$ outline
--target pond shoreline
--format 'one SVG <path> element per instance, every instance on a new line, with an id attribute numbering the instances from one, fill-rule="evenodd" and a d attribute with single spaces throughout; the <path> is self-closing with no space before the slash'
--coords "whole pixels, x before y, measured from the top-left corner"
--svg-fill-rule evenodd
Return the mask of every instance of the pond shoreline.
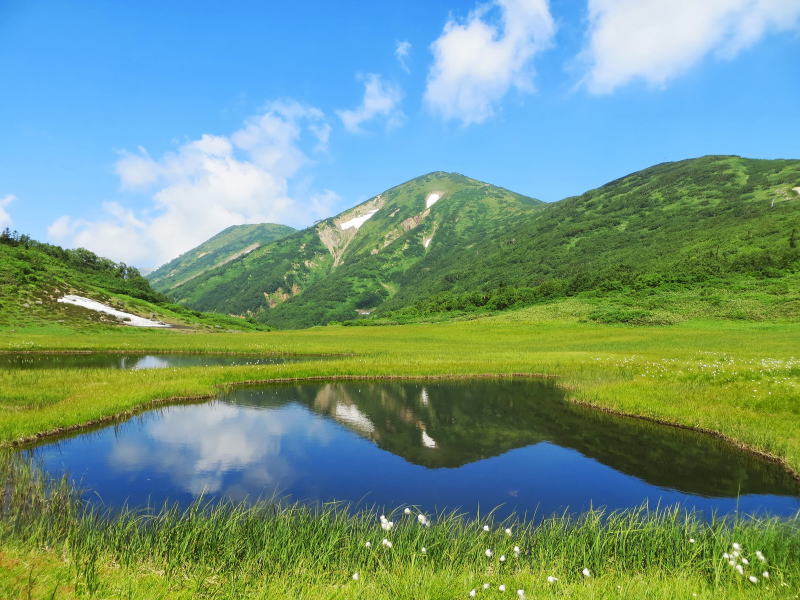
<path id="1" fill-rule="evenodd" d="M 244 380 L 220 384 L 216 386 L 219 391 L 241 386 L 264 385 L 282 383 L 332 381 L 387 381 L 398 380 L 417 381 L 526 378 L 537 379 L 558 379 L 559 375 L 542 373 L 517 373 L 450 374 L 422 375 L 325 375 Z M 217 396 L 216 392 L 189 396 L 175 396 L 167 398 L 157 398 L 130 409 L 117 413 L 77 424 L 51 429 L 10 441 L 3 445 L 12 448 L 18 448 L 31 445 L 49 439 L 82 432 L 114 423 L 123 422 L 137 415 L 165 406 L 206 402 Z M 566 401 L 573 405 L 580 406 L 615 416 L 640 420 L 660 425 L 698 433 L 716 438 L 739 450 L 747 453 L 767 462 L 778 465 L 800 485 L 800 472 L 796 470 L 783 458 L 751 446 L 721 432 L 712 429 L 680 423 L 656 417 L 628 412 L 577 399 L 567 396 Z"/>

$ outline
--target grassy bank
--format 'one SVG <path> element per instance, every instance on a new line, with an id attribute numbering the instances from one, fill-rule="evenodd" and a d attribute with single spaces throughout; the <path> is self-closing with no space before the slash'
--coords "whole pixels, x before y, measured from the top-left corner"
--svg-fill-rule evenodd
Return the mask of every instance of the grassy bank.
<path id="1" fill-rule="evenodd" d="M 349 515 L 339 507 L 310 508 L 278 505 L 197 507 L 185 513 L 166 509 L 155 514 L 125 513 L 110 519 L 85 510 L 64 483 L 47 484 L 30 465 L 7 459 L 0 468 L 0 478 L 7 482 L 0 556 L 0 598 L 193 598 L 438 599 L 467 598 L 473 588 L 480 598 L 518 597 L 515 590 L 523 589 L 527 598 L 674 598 L 679 597 L 790 598 L 800 580 L 800 522 L 777 520 L 703 523 L 676 511 L 650 512 L 632 511 L 611 515 L 591 511 L 577 519 L 551 518 L 535 526 L 512 521 L 494 522 L 491 517 L 470 522 L 455 514 L 431 516 L 431 527 L 421 526 L 414 512 L 389 515 L 395 526 L 384 532 L 374 514 Z M 742 546 L 742 555 L 727 559 L 722 554 L 734 552 L 733 542 Z"/>

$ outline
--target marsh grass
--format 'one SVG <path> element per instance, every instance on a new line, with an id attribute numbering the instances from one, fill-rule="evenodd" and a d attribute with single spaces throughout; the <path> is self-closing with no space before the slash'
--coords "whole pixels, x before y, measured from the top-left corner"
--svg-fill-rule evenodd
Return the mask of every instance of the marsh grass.
<path id="1" fill-rule="evenodd" d="M 105 512 L 84 503 L 66 480 L 49 481 L 36 466 L 8 453 L 0 457 L 0 473 L 5 487 L 0 529 L 5 569 L 0 576 L 0 590 L 8 597 L 47 597 L 55 589 L 57 597 L 214 598 L 466 598 L 469 590 L 488 582 L 494 587 L 480 597 L 505 597 L 496 588 L 504 583 L 512 593 L 523 588 L 529 597 L 625 597 L 635 589 L 652 597 L 674 597 L 669 582 L 700 597 L 724 593 L 728 597 L 780 597 L 795 589 L 800 577 L 800 517 L 788 520 L 732 518 L 704 521 L 677 508 L 641 509 L 608 513 L 595 509 L 576 517 L 564 514 L 535 522 L 512 519 L 494 522 L 492 513 L 473 521 L 457 513 L 430 515 L 431 527 L 420 526 L 415 509 L 407 516 L 400 507 L 387 517 L 395 523 L 389 532 L 383 530 L 373 510 L 352 513 L 343 505 L 310 506 L 270 502 L 253 505 L 197 502 L 185 510 L 168 506 L 156 510 Z M 770 578 L 752 585 L 721 558 L 734 542 L 741 544 L 760 576 L 761 567 L 753 554 L 759 549 L 767 558 Z M 558 584 L 547 584 L 547 576 L 558 577 Z M 383 538 L 391 539 L 392 548 L 381 546 Z M 593 574 L 588 579 L 580 573 L 585 567 Z M 486 558 L 485 549 L 493 549 L 493 558 Z M 518 559 L 512 547 L 520 547 Z"/>

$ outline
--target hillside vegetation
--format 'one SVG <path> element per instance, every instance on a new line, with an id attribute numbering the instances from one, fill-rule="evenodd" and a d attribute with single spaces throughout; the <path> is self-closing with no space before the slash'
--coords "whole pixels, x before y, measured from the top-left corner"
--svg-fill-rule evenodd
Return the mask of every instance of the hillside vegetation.
<path id="1" fill-rule="evenodd" d="M 260 224 L 235 225 L 227 228 L 197 247 L 179 256 L 146 276 L 153 287 L 163 293 L 177 286 L 190 281 L 208 270 L 221 267 L 235 259 L 271 242 L 282 238 L 294 232 L 294 228 L 284 225 L 266 223 Z"/>
<path id="2" fill-rule="evenodd" d="M 7 229 L 0 234 L 0 328 L 22 330 L 28 327 L 56 326 L 69 330 L 88 327 L 120 326 L 116 319 L 94 311 L 58 302 L 59 298 L 67 294 L 75 294 L 97 300 L 120 310 L 148 318 L 160 320 L 176 326 L 198 328 L 255 329 L 264 328 L 256 324 L 224 315 L 206 314 L 171 303 L 166 296 L 154 290 L 136 268 L 100 257 L 82 248 L 70 250 L 36 241 Z"/>

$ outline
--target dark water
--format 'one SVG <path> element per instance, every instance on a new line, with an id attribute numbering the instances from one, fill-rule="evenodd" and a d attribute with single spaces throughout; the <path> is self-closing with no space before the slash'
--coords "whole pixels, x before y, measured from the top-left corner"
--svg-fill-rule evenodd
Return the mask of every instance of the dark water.
<path id="1" fill-rule="evenodd" d="M 501 512 L 532 516 L 602 506 L 613 508 L 679 503 L 710 515 L 712 511 L 791 515 L 800 509 L 797 484 L 782 470 L 707 436 L 608 415 L 564 403 L 560 390 L 547 383 L 520 380 L 441 382 L 362 382 L 277 385 L 236 389 L 212 402 L 156 410 L 124 423 L 30 449 L 51 474 L 71 473 L 96 498 L 112 506 L 159 504 L 167 500 L 187 504 L 200 495 L 238 500 L 277 495 L 308 502 L 342 500 L 369 506 L 417 505 L 427 511 L 460 508 L 470 513 L 503 505 Z"/>
<path id="2" fill-rule="evenodd" d="M 20 353 L 16 354 L 0 354 L 0 369 L 42 369 L 65 368 L 101 368 L 130 370 L 187 367 L 233 366 L 275 364 L 300 360 L 296 357 L 256 356 L 200 354 L 129 354 L 107 353 L 65 354 L 33 353 Z"/>

